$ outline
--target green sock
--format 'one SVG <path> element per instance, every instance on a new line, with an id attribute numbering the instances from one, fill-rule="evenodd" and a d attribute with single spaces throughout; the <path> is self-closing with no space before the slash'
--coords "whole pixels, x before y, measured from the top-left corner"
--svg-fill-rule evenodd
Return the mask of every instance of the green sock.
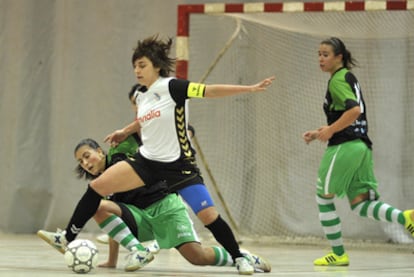
<path id="1" fill-rule="evenodd" d="M 146 249 L 138 240 L 132 233 L 128 227 L 119 216 L 113 215 L 109 216 L 109 217 L 99 224 L 99 227 L 106 233 L 114 240 L 124 247 L 129 250 L 137 249 L 142 251 Z"/>
<path id="2" fill-rule="evenodd" d="M 334 253 L 339 256 L 344 255 L 345 251 L 343 244 L 341 229 L 341 223 L 340 219 L 336 213 L 336 209 L 334 203 L 334 198 L 324 198 L 317 194 L 316 198 L 319 210 L 319 218 L 325 235 L 329 242 Z"/>
<path id="3" fill-rule="evenodd" d="M 231 266 L 234 264 L 233 260 L 231 256 L 224 248 L 216 246 L 212 246 L 213 249 L 215 254 L 215 260 L 214 265 L 217 266 Z"/>
<path id="4" fill-rule="evenodd" d="M 405 225 L 405 219 L 402 211 L 393 207 L 388 204 L 375 200 L 367 200 L 351 206 L 351 209 L 359 215 L 358 216 L 371 218 L 380 221 L 398 223 Z"/>

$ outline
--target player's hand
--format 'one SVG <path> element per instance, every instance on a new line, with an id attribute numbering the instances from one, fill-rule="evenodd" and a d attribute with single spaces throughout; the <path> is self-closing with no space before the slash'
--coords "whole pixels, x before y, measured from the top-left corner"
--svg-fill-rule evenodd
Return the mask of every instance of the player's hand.
<path id="1" fill-rule="evenodd" d="M 267 89 L 271 84 L 272 86 L 273 81 L 275 80 L 275 76 L 271 76 L 254 85 L 253 85 L 251 90 L 252 92 L 259 91 L 263 91 Z"/>
<path id="2" fill-rule="evenodd" d="M 115 147 L 121 142 L 127 138 L 127 134 L 122 130 L 117 130 L 112 133 L 106 136 L 104 140 L 104 142 L 108 142 L 112 147 Z"/>
<path id="3" fill-rule="evenodd" d="M 304 140 L 306 143 L 307 144 L 308 144 L 314 140 L 318 137 L 318 131 L 316 130 L 313 130 L 305 132 L 302 136 Z"/>
<path id="4" fill-rule="evenodd" d="M 318 130 L 318 135 L 317 139 L 323 142 L 327 142 L 333 135 L 334 133 L 330 127 L 331 126 L 321 126 Z"/>

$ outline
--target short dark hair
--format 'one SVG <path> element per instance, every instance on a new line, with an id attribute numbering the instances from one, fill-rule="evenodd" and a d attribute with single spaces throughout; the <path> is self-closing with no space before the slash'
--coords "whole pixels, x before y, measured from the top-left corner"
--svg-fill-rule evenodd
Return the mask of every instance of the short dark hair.
<path id="1" fill-rule="evenodd" d="M 162 77 L 168 77 L 172 71 L 174 72 L 175 59 L 169 57 L 170 52 L 172 44 L 172 38 L 169 38 L 165 41 L 158 38 L 158 34 L 143 40 L 138 40 L 137 45 L 132 56 L 132 65 L 134 66 L 135 61 L 143 57 L 146 57 L 152 62 L 153 66 L 160 69 L 159 75 Z"/>

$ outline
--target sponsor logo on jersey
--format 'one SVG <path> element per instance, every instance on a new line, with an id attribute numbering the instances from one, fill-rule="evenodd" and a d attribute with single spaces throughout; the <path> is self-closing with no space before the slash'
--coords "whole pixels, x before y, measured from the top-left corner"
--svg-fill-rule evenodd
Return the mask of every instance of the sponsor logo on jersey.
<path id="1" fill-rule="evenodd" d="M 161 97 L 158 93 L 154 93 L 155 99 L 159 101 L 161 98 Z"/>
<path id="2" fill-rule="evenodd" d="M 139 122 L 143 122 L 148 121 L 152 119 L 160 117 L 161 113 L 158 109 L 158 111 L 151 110 L 151 111 L 146 114 L 146 115 L 139 117 L 138 118 Z"/>

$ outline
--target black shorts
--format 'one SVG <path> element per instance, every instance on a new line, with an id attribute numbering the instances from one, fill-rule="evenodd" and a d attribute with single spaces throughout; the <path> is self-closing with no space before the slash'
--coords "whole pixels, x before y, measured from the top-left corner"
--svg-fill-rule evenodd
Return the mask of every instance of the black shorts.
<path id="1" fill-rule="evenodd" d="M 204 182 L 199 169 L 194 158 L 189 159 L 189 158 L 182 159 L 172 162 L 162 162 L 154 161 L 144 158 L 138 151 L 134 156 L 124 160 L 129 163 L 146 185 L 151 185 L 156 183 L 159 181 L 167 181 L 169 192 L 175 192 L 178 190 L 194 184 L 203 184 Z"/>

